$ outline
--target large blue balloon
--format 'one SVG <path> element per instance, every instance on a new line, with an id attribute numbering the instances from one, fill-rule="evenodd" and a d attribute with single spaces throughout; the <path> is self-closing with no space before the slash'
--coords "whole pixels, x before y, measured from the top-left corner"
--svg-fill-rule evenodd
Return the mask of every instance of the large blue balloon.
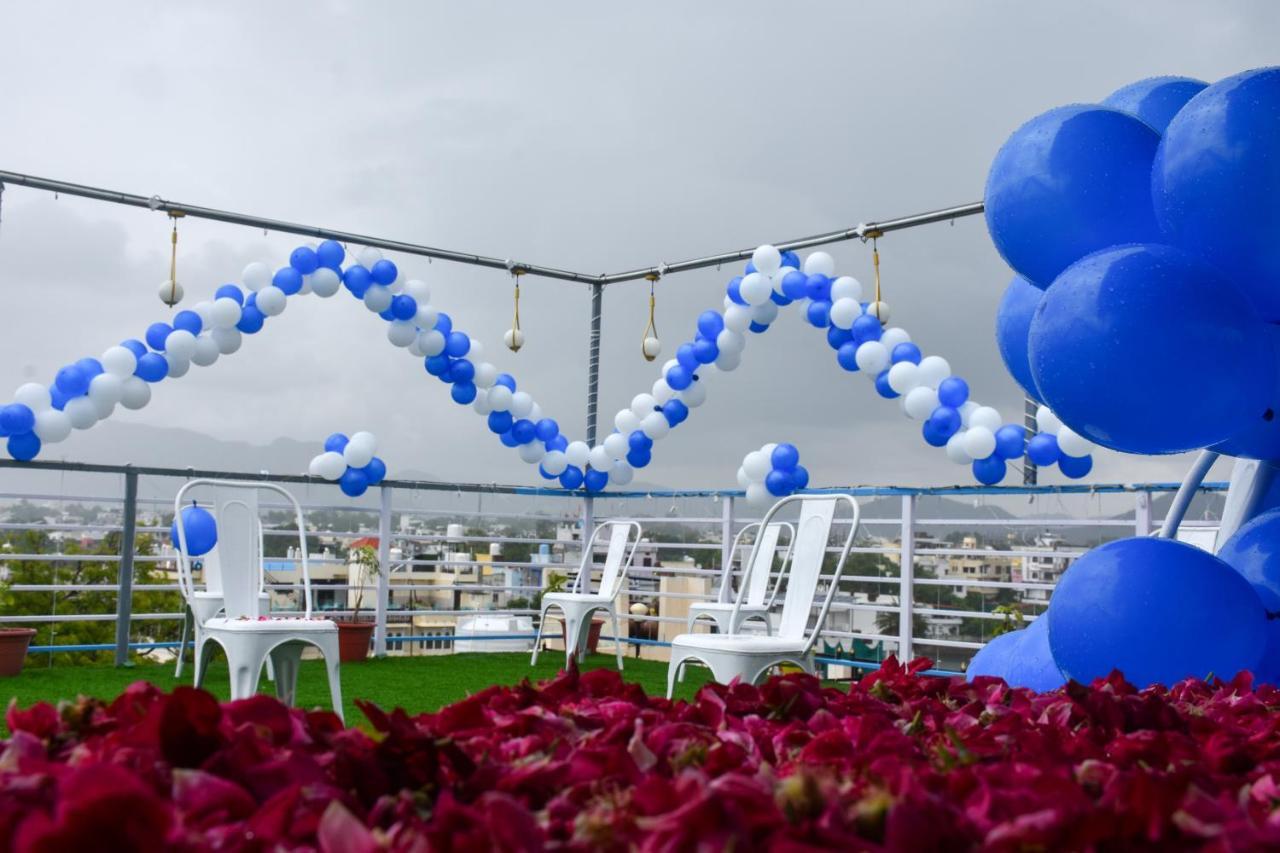
<path id="1" fill-rule="evenodd" d="M 988 229 L 997 249 L 1011 267 L 1035 285 L 1045 288 L 1065 269 L 1085 255 L 1117 244 L 1158 240 L 1160 234 L 1150 195 L 1151 166 L 1161 137 L 1143 121 L 1117 110 L 1089 105 L 1073 105 L 1054 109 L 1034 118 L 1015 131 L 999 150 L 989 171 L 985 192 L 985 212 Z"/>
<path id="2" fill-rule="evenodd" d="M 1218 556 L 1251 584 L 1269 615 L 1280 615 L 1280 510 L 1272 510 L 1256 517 L 1244 525 L 1220 548 Z M 1280 684 L 1280 618 L 1269 618 L 1267 624 L 1267 640 L 1266 651 L 1254 672 L 1259 679 L 1268 683 Z"/>
<path id="3" fill-rule="evenodd" d="M 26 404 L 14 403 L 0 408 L 0 429 L 6 435 L 18 435 L 32 431 L 35 424 L 34 412 Z"/>
<path id="4" fill-rule="evenodd" d="M 1044 292 L 1020 276 L 1015 276 L 1006 289 L 997 311 L 996 320 L 996 340 L 1001 357 L 1009 373 L 1027 395 L 1038 402 L 1043 402 L 1035 385 L 1028 357 L 1028 335 L 1033 316 Z"/>
<path id="5" fill-rule="evenodd" d="M 1172 76 L 1162 76 L 1144 79 L 1118 89 L 1102 101 L 1102 105 L 1123 111 L 1142 120 L 1160 134 L 1164 133 L 1170 122 L 1183 106 L 1209 84 L 1192 78 Z"/>
<path id="6" fill-rule="evenodd" d="M 11 457 L 19 461 L 31 461 L 39 452 L 42 445 L 41 440 L 32 432 L 12 435 L 7 440 L 7 449 Z"/>
<path id="7" fill-rule="evenodd" d="M 1065 676 L 1086 684 L 1118 668 L 1133 685 L 1172 684 L 1185 678 L 1232 677 L 1239 671 L 1256 669 L 1266 641 L 1267 622 L 1262 602 L 1247 580 L 1218 558 L 1193 546 L 1167 539 L 1140 537 L 1114 541 L 1082 555 L 1066 572 L 1052 596 L 1048 613 L 1049 637 L 1054 659 Z"/>
<path id="8" fill-rule="evenodd" d="M 369 485 L 368 477 L 364 469 L 348 467 L 338 481 L 341 491 L 349 497 L 358 497 L 364 494 Z"/>
<path id="9" fill-rule="evenodd" d="M 342 453 L 349 441 L 349 437 L 344 434 L 335 432 L 329 435 L 324 442 L 323 449 L 327 452 L 333 452 Z"/>
<path id="10" fill-rule="evenodd" d="M 1025 629 L 1013 632 L 1019 639 L 1009 655 L 1005 679 L 1011 686 L 1027 688 L 1037 692 L 1048 692 L 1063 686 L 1066 680 L 1054 661 L 1050 647 L 1048 619 L 1042 616 L 1035 620 Z"/>
<path id="11" fill-rule="evenodd" d="M 966 671 L 966 680 L 972 682 L 977 676 L 990 676 L 1007 679 L 1010 662 L 1010 657 L 1017 649 L 1020 639 L 1020 632 L 1011 631 L 994 638 L 979 650 L 970 661 Z"/>
<path id="12" fill-rule="evenodd" d="M 187 554 L 192 557 L 206 555 L 217 544 L 217 528 L 214 516 L 203 508 L 193 504 L 183 508 L 181 513 L 182 525 L 182 534 L 184 538 Z M 178 524 L 176 517 L 171 525 L 170 536 L 174 548 L 180 548 Z"/>
<path id="13" fill-rule="evenodd" d="M 1208 259 L 1241 287 L 1268 321 L 1280 321 L 1280 167 L 1276 146 L 1280 135 L 1280 66 L 1246 72 L 1215 83 L 1191 99 L 1170 123 L 1154 161 L 1151 184 L 1156 213 L 1171 242 Z"/>
<path id="14" fill-rule="evenodd" d="M 1108 448 L 1135 453 L 1172 453 L 1204 447 L 1229 438 L 1266 416 L 1277 372 L 1272 344 L 1244 295 L 1202 263 L 1171 247 L 1147 244 L 1118 247 L 1092 255 L 1069 268 L 1046 292 L 1032 322 L 1029 338 L 1029 356 L 1035 382 L 1047 405 L 1073 430 Z"/>
<path id="15" fill-rule="evenodd" d="M 1210 449 L 1225 455 L 1268 461 L 1280 461 L 1280 388 L 1273 388 L 1268 408 L 1273 416 L 1258 419 L 1226 441 L 1210 446 Z M 1280 326 L 1268 323 L 1264 328 L 1272 343 L 1273 349 L 1280 357 Z M 1277 369 L 1280 374 L 1280 362 Z"/>

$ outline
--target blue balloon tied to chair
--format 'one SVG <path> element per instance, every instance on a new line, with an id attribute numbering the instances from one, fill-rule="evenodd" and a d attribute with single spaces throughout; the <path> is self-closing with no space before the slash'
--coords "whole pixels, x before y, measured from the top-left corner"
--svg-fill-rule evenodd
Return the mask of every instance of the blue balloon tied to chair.
<path id="1" fill-rule="evenodd" d="M 203 507 L 193 504 L 183 508 L 180 514 L 182 526 L 181 531 L 187 554 L 193 557 L 202 556 L 210 552 L 217 543 L 217 527 L 215 517 Z M 180 548 L 178 518 L 171 523 L 170 536 L 174 549 Z"/>

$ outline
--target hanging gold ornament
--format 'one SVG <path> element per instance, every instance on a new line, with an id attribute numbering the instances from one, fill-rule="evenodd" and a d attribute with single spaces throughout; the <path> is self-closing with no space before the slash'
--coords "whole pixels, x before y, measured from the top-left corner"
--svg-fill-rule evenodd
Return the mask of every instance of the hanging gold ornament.
<path id="1" fill-rule="evenodd" d="M 513 265 L 510 269 L 514 282 L 514 315 L 512 327 L 504 335 L 504 344 L 513 352 L 518 352 L 524 344 L 526 338 L 520 327 L 519 309 L 520 287 L 520 276 L 525 275 L 526 269 Z"/>
<path id="2" fill-rule="evenodd" d="M 177 221 L 185 215 L 182 211 L 174 210 L 167 213 L 172 221 L 171 246 L 171 262 L 169 279 L 161 284 L 158 294 L 162 302 L 171 308 L 175 306 L 183 299 L 184 293 L 182 286 L 177 282 L 176 265 L 176 249 L 178 240 Z"/>
<path id="3" fill-rule="evenodd" d="M 655 290 L 655 284 L 659 277 L 657 273 L 650 273 L 644 277 L 650 282 L 649 311 L 648 324 L 644 332 L 642 342 L 642 354 L 646 361 L 653 362 L 661 352 L 661 342 L 657 335 L 655 320 L 655 309 L 656 305 Z"/>
<path id="4" fill-rule="evenodd" d="M 882 326 L 886 325 L 890 318 L 890 306 L 882 300 L 881 291 L 880 262 L 877 243 L 878 236 L 882 236 L 882 232 L 878 231 L 867 232 L 873 243 L 873 260 L 875 287 L 875 300 L 867 306 L 866 313 L 876 317 Z"/>

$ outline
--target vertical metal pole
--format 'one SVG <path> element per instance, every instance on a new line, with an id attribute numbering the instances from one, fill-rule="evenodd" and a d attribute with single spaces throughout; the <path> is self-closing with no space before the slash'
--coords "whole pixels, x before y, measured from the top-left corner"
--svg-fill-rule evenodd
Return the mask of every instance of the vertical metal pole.
<path id="1" fill-rule="evenodd" d="M 1024 425 L 1029 438 L 1038 431 L 1036 414 L 1038 407 L 1037 403 L 1028 396 L 1024 400 Z M 1022 461 L 1023 467 L 1023 485 L 1037 485 L 1037 466 L 1029 458 L 1024 456 Z"/>
<path id="2" fill-rule="evenodd" d="M 376 582 L 376 597 L 374 643 L 374 656 L 384 658 L 387 654 L 387 615 L 389 600 L 389 576 L 391 569 L 390 555 L 392 488 L 383 484 L 380 488 L 379 531 L 379 542 L 378 551 L 379 571 Z"/>
<path id="3" fill-rule="evenodd" d="M 589 338 L 588 375 L 586 425 L 586 443 L 590 446 L 595 446 L 597 434 L 597 411 L 600 361 L 600 345 L 603 285 L 597 283 L 592 285 L 590 330 Z"/>
<path id="4" fill-rule="evenodd" d="M 1139 537 L 1150 536 L 1153 527 L 1152 516 L 1151 494 L 1146 491 L 1138 491 L 1135 496 L 1135 535 Z"/>
<path id="5" fill-rule="evenodd" d="M 125 491 L 123 511 L 123 527 L 120 549 L 120 559 L 118 571 L 118 587 L 115 648 L 115 665 L 119 667 L 129 665 L 129 645 L 131 624 L 132 594 L 136 532 L 138 474 L 130 468 L 125 472 Z"/>
<path id="6" fill-rule="evenodd" d="M 904 663 L 914 658 L 913 639 L 913 598 L 915 511 L 916 496 L 909 494 L 902 497 L 900 573 L 899 607 L 900 615 L 898 654 L 899 661 Z"/>
<path id="7" fill-rule="evenodd" d="M 722 561 L 721 565 L 722 573 L 730 566 L 733 556 L 731 551 L 734 538 L 734 497 L 726 495 L 722 501 Z"/>

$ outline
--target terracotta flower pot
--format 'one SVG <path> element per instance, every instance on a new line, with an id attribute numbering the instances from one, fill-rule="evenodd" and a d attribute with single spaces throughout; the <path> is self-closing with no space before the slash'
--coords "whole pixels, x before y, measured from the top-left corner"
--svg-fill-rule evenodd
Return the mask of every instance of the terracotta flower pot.
<path id="1" fill-rule="evenodd" d="M 367 659 L 372 634 L 375 627 L 375 622 L 336 622 L 339 632 L 339 654 L 340 662 L 346 663 L 363 661 Z"/>
<path id="2" fill-rule="evenodd" d="M 593 619 L 589 628 L 587 643 L 587 650 L 589 654 L 593 654 L 597 652 L 602 629 L 604 625 L 604 620 L 598 619 Z"/>
<path id="3" fill-rule="evenodd" d="M 36 630 L 27 628 L 12 628 L 8 629 L 0 629 L 0 677 L 9 677 L 16 676 L 21 673 L 31 638 L 35 636 Z"/>

